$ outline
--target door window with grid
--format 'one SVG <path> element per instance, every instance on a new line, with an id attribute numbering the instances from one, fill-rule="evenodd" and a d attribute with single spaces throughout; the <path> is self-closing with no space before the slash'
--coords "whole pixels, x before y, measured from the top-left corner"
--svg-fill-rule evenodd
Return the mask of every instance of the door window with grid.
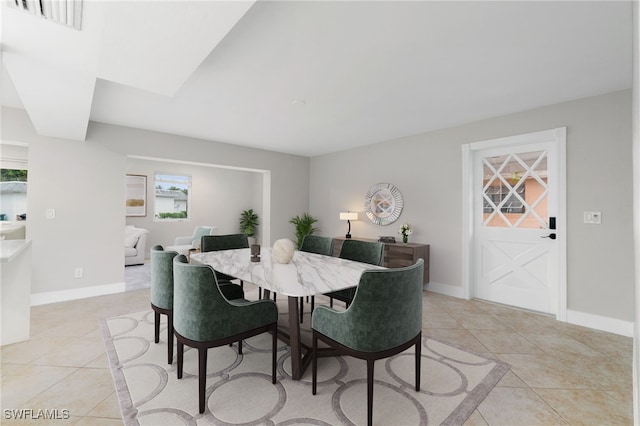
<path id="1" fill-rule="evenodd" d="M 502 227 L 546 229 L 548 216 L 547 205 L 548 188 L 547 183 L 547 151 L 536 151 L 535 152 L 515 153 L 499 156 L 483 158 L 483 226 L 490 227 Z"/>

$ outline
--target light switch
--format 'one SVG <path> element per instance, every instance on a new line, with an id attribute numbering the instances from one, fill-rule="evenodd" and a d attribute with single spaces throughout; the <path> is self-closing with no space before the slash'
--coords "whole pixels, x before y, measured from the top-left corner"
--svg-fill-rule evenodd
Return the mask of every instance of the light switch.
<path id="1" fill-rule="evenodd" d="M 589 211 L 589 212 L 585 211 L 584 214 L 584 223 L 587 224 L 601 224 L 601 219 L 602 213 L 600 212 Z"/>
<path id="2" fill-rule="evenodd" d="M 48 208 L 46 211 L 46 218 L 49 219 L 54 219 L 55 217 L 55 209 L 53 208 Z"/>

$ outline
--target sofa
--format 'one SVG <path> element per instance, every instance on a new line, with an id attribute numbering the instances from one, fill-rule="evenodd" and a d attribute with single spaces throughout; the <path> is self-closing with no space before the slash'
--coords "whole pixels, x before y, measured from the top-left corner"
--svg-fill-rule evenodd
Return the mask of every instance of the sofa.
<path id="1" fill-rule="evenodd" d="M 147 238 L 149 231 L 147 229 L 139 228 L 129 225 L 125 227 L 125 236 L 124 240 L 125 244 L 125 255 L 124 253 L 125 266 L 143 264 L 145 260 L 145 254 Z"/>
<path id="2" fill-rule="evenodd" d="M 7 221 L 0 221 L 0 240 L 14 240 L 19 239 L 21 240 L 26 238 L 26 221 L 15 221 L 11 222 Z"/>

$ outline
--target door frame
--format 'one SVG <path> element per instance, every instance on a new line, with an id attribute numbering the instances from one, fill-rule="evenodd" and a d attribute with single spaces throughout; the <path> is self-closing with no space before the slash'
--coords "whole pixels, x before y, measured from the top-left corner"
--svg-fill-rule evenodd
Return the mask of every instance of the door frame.
<path id="1" fill-rule="evenodd" d="M 567 273 L 566 238 L 567 232 L 566 209 L 566 126 L 547 130 L 493 139 L 475 142 L 462 145 L 462 266 L 462 274 L 463 296 L 466 300 L 475 297 L 474 274 L 475 269 L 474 236 L 473 187 L 474 189 L 473 156 L 476 151 L 492 148 L 501 147 L 554 140 L 557 145 L 558 183 L 558 210 L 556 218 L 557 227 L 558 261 L 558 279 L 556 319 L 560 321 L 566 322 L 567 310 Z"/>

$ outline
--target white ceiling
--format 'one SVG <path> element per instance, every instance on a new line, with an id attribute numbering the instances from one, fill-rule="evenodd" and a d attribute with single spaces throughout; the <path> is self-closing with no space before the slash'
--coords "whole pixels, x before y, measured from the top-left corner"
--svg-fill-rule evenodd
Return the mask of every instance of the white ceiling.
<path id="1" fill-rule="evenodd" d="M 2 6 L 2 104 L 26 109 L 37 131 L 45 135 L 83 140 L 90 120 L 308 156 L 318 155 L 552 104 L 628 88 L 632 85 L 632 2 L 478 1 L 466 2 L 326 1 L 150 1 L 108 2 L 85 0 L 81 32 Z"/>

